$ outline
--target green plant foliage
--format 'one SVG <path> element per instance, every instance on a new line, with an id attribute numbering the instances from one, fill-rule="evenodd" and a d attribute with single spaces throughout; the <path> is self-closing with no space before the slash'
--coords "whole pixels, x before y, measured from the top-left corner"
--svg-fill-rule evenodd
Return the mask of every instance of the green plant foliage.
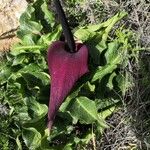
<path id="1" fill-rule="evenodd" d="M 26 145 L 29 149 L 37 149 L 41 144 L 41 134 L 34 128 L 24 128 L 22 132 L 22 137 Z"/>
<path id="2" fill-rule="evenodd" d="M 47 116 L 49 97 L 50 77 L 48 73 L 47 58 L 47 49 L 52 42 L 58 40 L 62 32 L 60 25 L 56 23 L 53 13 L 48 8 L 46 0 L 36 0 L 35 2 L 29 5 L 27 9 L 22 15 L 20 19 L 20 27 L 17 34 L 20 39 L 20 42 L 12 47 L 10 53 L 6 54 L 6 58 L 0 63 L 0 103 L 6 106 L 8 112 L 0 127 L 0 134 L 1 140 L 0 145 L 0 149 L 8 149 L 8 147 L 14 149 L 34 149 L 45 150 L 60 149 L 69 150 L 88 144 L 94 135 L 92 127 L 94 125 L 94 132 L 99 132 L 101 135 L 105 129 L 109 127 L 105 119 L 113 113 L 121 102 L 120 99 L 129 89 L 132 86 L 131 81 L 130 74 L 121 72 L 121 70 L 127 66 L 129 61 L 132 59 L 132 51 L 133 47 L 130 41 L 132 38 L 132 33 L 122 27 L 115 31 L 110 35 L 112 29 L 116 23 L 126 16 L 126 12 L 120 12 L 105 22 L 95 25 L 91 25 L 77 29 L 74 34 L 77 39 L 84 42 L 88 46 L 89 52 L 89 65 L 90 73 L 81 78 L 60 108 L 53 127 L 51 133 L 47 129 Z"/>
<path id="3" fill-rule="evenodd" d="M 71 116 L 75 117 L 77 121 L 78 120 L 83 124 L 91 124 L 96 121 L 99 125 L 103 127 L 107 127 L 107 126 L 102 119 L 98 117 L 97 109 L 96 107 L 96 103 L 94 101 L 90 100 L 86 97 L 80 97 L 76 98 L 72 103 L 71 101 L 69 107 L 67 111 L 70 111 Z"/>

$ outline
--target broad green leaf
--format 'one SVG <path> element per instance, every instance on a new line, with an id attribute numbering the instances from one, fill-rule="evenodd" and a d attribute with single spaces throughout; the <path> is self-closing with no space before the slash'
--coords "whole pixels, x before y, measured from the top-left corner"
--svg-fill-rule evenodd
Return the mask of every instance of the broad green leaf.
<path id="1" fill-rule="evenodd" d="M 111 107 L 99 113 L 99 116 L 104 119 L 105 119 L 111 115 L 115 112 L 116 108 L 114 105 L 113 107 Z"/>
<path id="2" fill-rule="evenodd" d="M 115 76 L 116 78 L 116 73 L 114 71 L 110 76 L 108 82 L 106 86 L 111 90 L 113 90 L 114 87 L 113 82 Z"/>
<path id="3" fill-rule="evenodd" d="M 18 113 L 17 114 L 14 118 L 13 116 L 14 120 L 18 120 L 21 124 L 25 124 L 27 122 L 31 120 L 31 117 L 29 116 L 27 107 L 23 107 L 21 108 L 15 107 L 16 110 L 14 111 Z M 25 109 L 24 110 L 24 108 L 25 108 Z"/>
<path id="4" fill-rule="evenodd" d="M 89 81 L 85 84 L 90 91 L 93 92 L 95 91 L 95 85 L 90 83 Z"/>
<path id="5" fill-rule="evenodd" d="M 62 113 L 63 112 L 67 111 L 67 109 L 72 99 L 73 98 L 69 98 L 69 95 L 68 97 L 62 104 L 59 109 Z"/>
<path id="6" fill-rule="evenodd" d="M 21 24 L 19 29 L 17 33 L 18 36 L 22 38 L 23 37 L 25 36 L 23 35 L 32 34 L 38 36 L 42 35 L 40 33 L 40 32 L 42 29 L 43 28 L 41 24 L 37 22 L 33 21 L 27 21 L 23 24 Z"/>
<path id="7" fill-rule="evenodd" d="M 116 105 L 117 105 L 118 101 L 119 102 L 121 101 L 118 99 L 109 98 L 107 99 L 97 99 L 95 100 L 96 106 L 98 110 L 99 111 L 107 109 L 105 108 L 110 108 Z"/>
<path id="8" fill-rule="evenodd" d="M 116 23 L 125 16 L 128 14 L 125 12 L 119 12 L 121 13 L 117 13 L 114 17 L 110 18 L 113 20 L 109 23 L 108 24 L 108 25 L 104 31 L 104 33 L 102 37 L 102 42 L 104 42 L 106 44 L 107 39 L 110 32 Z"/>
<path id="9" fill-rule="evenodd" d="M 17 83 L 16 83 L 13 81 L 12 83 L 8 83 L 7 88 L 7 90 L 5 94 L 6 98 L 5 100 L 7 101 L 10 106 L 14 106 L 18 104 L 21 105 L 19 104 L 24 105 L 25 105 L 24 100 L 23 102 L 23 97 L 22 93 L 21 84 Z"/>
<path id="10" fill-rule="evenodd" d="M 31 97 L 32 98 L 26 98 L 26 102 L 28 107 L 29 117 L 30 115 L 31 119 L 29 122 L 31 123 L 36 122 L 46 115 L 48 111 L 48 109 L 46 105 L 45 104 L 41 104 L 36 101 L 35 98 Z"/>
<path id="11" fill-rule="evenodd" d="M 9 77 L 10 76 L 12 72 L 10 67 L 4 65 L 4 69 L 0 70 L 0 85 L 1 85 L 7 82 Z"/>
<path id="12" fill-rule="evenodd" d="M 12 66 L 21 65 L 22 65 L 25 60 L 26 60 L 26 56 L 23 54 L 22 54 L 18 55 L 18 56 L 14 58 L 12 65 Z"/>
<path id="13" fill-rule="evenodd" d="M 44 134 L 43 138 L 42 136 L 41 144 L 40 148 L 37 150 L 51 150 L 51 148 L 50 148 L 48 139 L 49 135 L 49 129 L 47 129 L 49 128 L 45 129 Z"/>
<path id="14" fill-rule="evenodd" d="M 107 47 L 106 42 L 102 39 L 101 38 L 101 42 L 100 40 L 99 42 L 96 46 L 96 48 L 100 51 L 98 52 L 103 52 Z M 104 37 L 100 37 L 102 38 Z"/>
<path id="15" fill-rule="evenodd" d="M 22 137 L 27 147 L 32 150 L 36 150 L 41 144 L 41 140 L 42 138 L 40 133 L 34 128 L 30 127 L 31 128 L 23 128 Z"/>
<path id="16" fill-rule="evenodd" d="M 94 75 L 92 79 L 92 83 L 93 82 L 97 80 L 101 80 L 104 76 L 113 72 L 117 67 L 117 65 L 121 64 L 122 60 L 123 60 L 123 56 L 121 52 L 119 52 L 118 48 L 117 50 L 118 44 L 115 42 L 110 43 L 108 44 L 108 48 L 105 54 L 106 59 L 107 63 L 105 66 L 99 67 L 98 68 Z"/>
<path id="17" fill-rule="evenodd" d="M 38 44 L 41 45 L 39 44 L 46 45 L 47 47 L 54 41 L 59 40 L 62 30 L 61 26 L 59 25 L 58 25 L 53 32 L 40 36 L 42 37 L 38 40 L 37 44 Z"/>
<path id="18" fill-rule="evenodd" d="M 132 80 L 131 76 L 130 76 L 127 72 L 125 76 L 124 76 L 120 74 L 121 75 L 117 75 L 116 80 L 118 84 L 118 86 L 120 89 L 123 95 L 124 96 L 129 89 L 130 88 L 134 85 L 131 84 L 133 83 Z"/>
<path id="19" fill-rule="evenodd" d="M 118 64 L 120 62 L 118 58 L 119 57 L 122 57 L 120 56 L 121 54 L 121 53 L 118 48 L 119 46 L 119 45 L 118 41 L 114 41 L 110 43 L 108 43 L 108 48 L 105 54 L 105 56 L 107 63 L 114 63 L 115 59 L 118 59 Z"/>
<path id="20" fill-rule="evenodd" d="M 20 25 L 19 29 L 17 33 L 17 36 L 21 39 L 28 34 L 32 34 L 34 36 L 39 36 L 40 34 L 40 32 L 42 29 L 43 28 L 40 22 L 37 21 L 36 22 L 34 17 L 35 13 L 34 15 L 35 9 L 30 5 L 29 5 L 24 13 L 21 15 L 20 20 Z"/>
<path id="21" fill-rule="evenodd" d="M 52 139 L 56 137 L 61 135 L 63 136 L 65 134 L 71 134 L 71 133 L 73 130 L 74 129 L 72 125 L 72 119 L 71 115 L 67 112 L 58 112 L 57 117 L 59 118 L 55 120 L 54 125 L 52 129 L 50 134 L 50 138 Z"/>
<path id="22" fill-rule="evenodd" d="M 93 38 L 96 34 L 95 32 L 91 32 L 89 29 L 83 28 L 78 29 L 74 34 L 76 38 L 77 36 L 77 39 L 83 41 L 84 42 L 89 40 Z"/>
<path id="23" fill-rule="evenodd" d="M 91 100 L 86 97 L 77 97 L 76 99 L 72 100 L 72 103 L 69 108 L 68 108 L 72 116 L 75 117 L 79 119 L 81 123 L 90 124 L 96 121 L 97 121 L 100 126 L 105 127 L 106 127 L 106 125 L 102 119 L 98 117 L 97 109 L 96 106 L 95 102 Z"/>
<path id="24" fill-rule="evenodd" d="M 102 23 L 96 25 L 92 25 L 88 26 L 88 29 L 91 31 L 95 31 L 93 32 L 97 31 L 102 30 L 100 29 L 106 28 L 111 25 L 112 26 L 128 14 L 125 12 L 121 12 L 117 13 L 117 14 L 106 21 Z"/>
<path id="25" fill-rule="evenodd" d="M 44 85 L 45 86 L 49 84 L 50 83 L 50 79 L 48 74 L 44 72 L 39 72 L 35 71 L 37 72 L 30 72 L 26 73 L 28 72 L 22 73 L 23 78 L 24 78 L 28 85 L 28 87 L 32 88 L 38 85 L 39 86 L 43 86 Z"/>
<path id="26" fill-rule="evenodd" d="M 43 57 L 41 54 L 40 56 L 38 55 L 39 56 L 35 57 L 36 62 L 39 67 L 43 70 L 48 70 L 48 67 L 46 57 Z"/>
<path id="27" fill-rule="evenodd" d="M 41 44 L 40 46 L 36 45 L 35 44 L 40 37 L 41 35 L 41 31 L 43 28 L 43 27 L 39 21 L 35 19 L 35 8 L 32 7 L 34 6 L 29 5 L 26 11 L 21 15 L 20 20 L 20 26 L 17 32 L 17 36 L 21 39 L 20 44 L 13 46 L 12 49 L 13 50 L 12 54 L 15 55 L 26 52 L 26 50 L 30 51 L 34 51 L 34 53 L 36 53 L 40 50 L 38 49 L 43 49 L 44 45 L 42 46 Z M 36 50 L 38 51 L 35 51 Z"/>
<path id="28" fill-rule="evenodd" d="M 18 150 L 22 150 L 22 146 L 20 141 L 19 138 L 19 134 L 16 139 L 16 143 L 17 143 Z"/>
<path id="29" fill-rule="evenodd" d="M 28 5 L 28 6 L 25 12 L 21 15 L 19 20 L 20 24 L 24 24 L 26 21 L 31 19 L 33 15 L 35 10 L 32 6 L 33 5 Z"/>
<path id="30" fill-rule="evenodd" d="M 100 112 L 98 115 L 99 117 L 105 119 L 111 115 L 116 111 L 116 107 L 114 106 L 111 107 L 105 110 Z M 103 133 L 105 128 L 102 128 L 98 126 L 97 129 L 102 135 Z M 109 128 L 109 126 L 105 126 L 108 128 Z"/>
<path id="31" fill-rule="evenodd" d="M 41 6 L 41 8 L 44 13 L 44 17 L 47 22 L 53 27 L 55 23 L 55 20 L 54 15 L 48 8 L 48 6 L 46 2 L 44 2 Z"/>
<path id="32" fill-rule="evenodd" d="M 72 144 L 74 143 L 69 143 L 65 145 L 63 149 L 64 150 L 72 150 Z"/>
<path id="33" fill-rule="evenodd" d="M 92 79 L 92 83 L 93 82 L 97 80 L 101 80 L 104 76 L 113 72 L 117 67 L 117 65 L 115 64 L 110 64 L 106 65 L 102 67 L 98 67 L 98 68 L 94 75 Z"/>
<path id="34" fill-rule="evenodd" d="M 6 93 L 5 88 L 4 86 L 0 86 L 0 106 L 3 101 L 4 104 L 3 100 L 5 96 L 5 91 Z"/>
<path id="35" fill-rule="evenodd" d="M 73 91 L 68 95 L 66 99 L 62 104 L 59 109 L 62 113 L 63 112 L 67 111 L 68 108 L 73 98 L 74 100 L 78 95 L 78 94 L 83 86 L 84 85 L 81 85 L 77 87 L 78 88 L 73 90 L 75 91 Z"/>
<path id="36" fill-rule="evenodd" d="M 18 79 L 19 78 L 23 76 L 18 72 L 17 73 L 15 72 L 11 74 L 8 79 L 10 86 L 14 86 L 15 84 L 15 87 L 19 88 L 20 90 L 21 84 L 16 82 L 14 84 L 10 84 L 12 83 Z M 8 86 L 9 88 L 9 85 Z"/>
<path id="37" fill-rule="evenodd" d="M 87 144 L 89 143 L 93 136 L 91 132 L 92 131 L 88 131 L 81 140 L 82 143 Z"/>
<path id="38" fill-rule="evenodd" d="M 45 46 L 37 45 L 30 45 L 24 46 L 20 44 L 16 44 L 18 45 L 14 45 L 11 49 L 11 50 L 10 54 L 14 56 L 16 56 L 22 53 L 26 54 L 24 53 L 26 53 L 41 54 L 40 50 L 43 49 L 45 49 Z"/>
<path id="39" fill-rule="evenodd" d="M 27 65 L 23 68 L 19 70 L 20 73 L 24 73 L 37 72 L 35 71 L 41 72 L 42 71 L 42 67 L 41 69 L 37 64 L 31 63 L 28 65 Z"/>
<path id="40" fill-rule="evenodd" d="M 86 46 L 87 45 L 89 50 L 89 54 L 91 57 L 94 64 L 101 65 L 101 52 L 105 50 L 107 47 L 101 40 L 102 40 L 102 34 L 100 33 L 96 33 L 96 35 L 94 36 L 95 37 L 86 42 Z"/>
<path id="41" fill-rule="evenodd" d="M 35 40 L 33 35 L 32 37 L 32 34 L 28 34 L 26 35 L 25 35 L 22 37 L 21 44 L 25 46 L 26 44 L 26 46 L 31 45 L 35 45 L 36 38 Z"/>

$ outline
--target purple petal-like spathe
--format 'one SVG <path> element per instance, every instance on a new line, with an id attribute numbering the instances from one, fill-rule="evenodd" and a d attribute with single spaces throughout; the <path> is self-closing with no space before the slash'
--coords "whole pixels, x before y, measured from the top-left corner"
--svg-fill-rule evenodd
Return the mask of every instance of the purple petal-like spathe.
<path id="1" fill-rule="evenodd" d="M 77 52 L 75 53 L 70 53 L 65 50 L 65 42 L 59 41 L 55 41 L 50 47 L 48 51 L 48 62 L 49 72 L 51 76 L 51 80 L 50 99 L 49 103 L 48 120 L 48 128 L 51 129 L 51 128 L 57 112 L 62 103 L 71 90 L 77 80 L 83 75 L 88 72 L 88 51 L 87 47 L 83 44 L 79 43 L 76 44 L 77 50 Z"/>

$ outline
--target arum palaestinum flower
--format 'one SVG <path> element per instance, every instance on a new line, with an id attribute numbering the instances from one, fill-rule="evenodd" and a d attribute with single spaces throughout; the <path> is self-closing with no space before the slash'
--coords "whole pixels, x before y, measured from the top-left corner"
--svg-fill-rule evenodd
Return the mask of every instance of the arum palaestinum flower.
<path id="1" fill-rule="evenodd" d="M 62 103 L 73 87 L 78 79 L 83 75 L 88 72 L 88 51 L 87 47 L 83 44 L 79 43 L 76 43 L 76 48 L 77 52 L 75 53 L 70 53 L 66 51 L 66 47 L 65 45 L 66 43 L 62 41 L 56 41 L 49 47 L 48 54 L 48 62 L 49 72 L 51 76 L 51 80 L 50 99 L 49 103 L 48 120 L 48 126 L 50 130 L 51 128 L 57 112 Z"/>

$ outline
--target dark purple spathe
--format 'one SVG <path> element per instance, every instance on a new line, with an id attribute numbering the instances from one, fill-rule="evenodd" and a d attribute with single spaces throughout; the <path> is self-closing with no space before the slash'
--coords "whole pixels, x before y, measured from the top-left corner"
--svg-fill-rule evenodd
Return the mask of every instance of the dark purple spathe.
<path id="1" fill-rule="evenodd" d="M 49 72 L 51 76 L 51 82 L 50 99 L 49 103 L 48 120 L 48 128 L 51 129 L 51 128 L 57 112 L 60 106 L 68 94 L 71 90 L 77 80 L 83 75 L 88 72 L 88 51 L 87 47 L 83 44 L 76 43 L 77 51 L 76 53 L 70 53 L 65 50 L 65 42 L 59 41 L 55 41 L 50 47 L 48 51 L 48 62 Z"/>

